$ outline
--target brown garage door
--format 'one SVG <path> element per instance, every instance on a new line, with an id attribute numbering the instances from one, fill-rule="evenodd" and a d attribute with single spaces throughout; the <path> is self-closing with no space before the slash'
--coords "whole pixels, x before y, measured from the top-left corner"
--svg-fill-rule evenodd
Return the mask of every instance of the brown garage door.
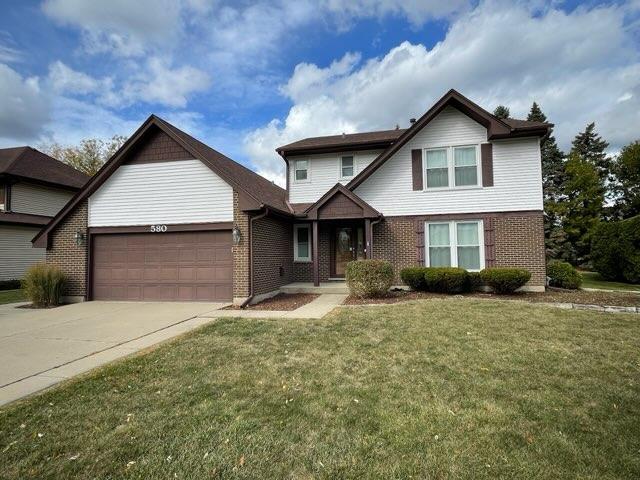
<path id="1" fill-rule="evenodd" d="M 92 297 L 97 300 L 200 301 L 229 301 L 232 297 L 232 268 L 231 231 L 223 231 L 119 234 L 104 234 L 94 236 L 92 250 Z"/>

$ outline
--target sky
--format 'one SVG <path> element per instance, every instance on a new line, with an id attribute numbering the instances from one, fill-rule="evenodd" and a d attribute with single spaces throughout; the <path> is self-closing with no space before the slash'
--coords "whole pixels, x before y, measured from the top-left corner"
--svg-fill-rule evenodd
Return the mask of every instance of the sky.
<path id="1" fill-rule="evenodd" d="M 70 146 L 85 138 L 130 135 L 153 112 L 221 152 L 281 184 L 285 165 L 274 148 L 307 137 L 409 126 L 409 118 L 419 116 L 452 87 L 490 111 L 500 104 L 509 106 L 513 118 L 525 118 L 534 100 L 555 125 L 555 135 L 561 148 L 568 150 L 572 137 L 592 121 L 613 152 L 640 137 L 640 0 L 621 2 L 524 2 L 447 0 L 318 0 L 314 1 L 122 0 L 2 0 L 0 23 L 0 147 L 23 145 L 42 147 L 54 142 Z"/>

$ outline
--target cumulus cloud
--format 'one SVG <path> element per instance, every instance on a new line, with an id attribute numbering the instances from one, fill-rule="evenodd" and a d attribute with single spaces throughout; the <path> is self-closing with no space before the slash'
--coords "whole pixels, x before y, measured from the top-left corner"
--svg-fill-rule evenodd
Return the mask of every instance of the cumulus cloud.
<path id="1" fill-rule="evenodd" d="M 429 50 L 424 45 L 403 42 L 382 57 L 358 62 L 358 55 L 350 54 L 326 67 L 309 64 L 299 64 L 281 90 L 293 104 L 285 119 L 276 119 L 246 135 L 244 142 L 246 152 L 260 171 L 281 181 L 284 163 L 274 152 L 275 147 L 308 136 L 346 132 L 393 128 L 396 124 L 407 126 L 408 118 L 419 116 L 450 88 L 455 88 L 489 110 L 502 103 L 510 107 L 512 115 L 524 118 L 534 100 L 540 104 L 550 120 L 556 124 L 556 134 L 562 146 L 566 147 L 572 137 L 590 121 L 596 121 L 599 131 L 616 147 L 634 139 L 634 126 L 640 125 L 640 66 L 638 47 L 626 22 L 627 10 L 618 6 L 580 8 L 568 13 L 551 8 L 536 13 L 521 5 L 486 3 L 454 20 L 444 39 Z"/>

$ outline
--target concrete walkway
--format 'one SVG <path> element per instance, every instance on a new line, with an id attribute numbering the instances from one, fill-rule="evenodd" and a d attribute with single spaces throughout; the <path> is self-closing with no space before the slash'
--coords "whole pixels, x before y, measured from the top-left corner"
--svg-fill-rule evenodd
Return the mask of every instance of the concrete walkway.
<path id="1" fill-rule="evenodd" d="M 148 347 L 208 323 L 212 318 L 197 316 L 226 306 L 220 303 L 191 303 L 99 302 L 95 301 L 64 306 L 52 309 L 40 310 L 16 308 L 16 304 L 0 306 L 0 405 L 7 403 L 89 370 Z"/>

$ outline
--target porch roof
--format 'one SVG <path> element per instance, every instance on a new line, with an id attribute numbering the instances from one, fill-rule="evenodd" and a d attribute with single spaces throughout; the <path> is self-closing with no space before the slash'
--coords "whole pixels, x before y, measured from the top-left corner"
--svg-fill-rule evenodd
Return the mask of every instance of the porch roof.
<path id="1" fill-rule="evenodd" d="M 382 215 L 356 194 L 345 187 L 342 184 L 338 183 L 314 203 L 308 206 L 300 215 L 312 220 L 362 219 L 380 218 Z"/>

